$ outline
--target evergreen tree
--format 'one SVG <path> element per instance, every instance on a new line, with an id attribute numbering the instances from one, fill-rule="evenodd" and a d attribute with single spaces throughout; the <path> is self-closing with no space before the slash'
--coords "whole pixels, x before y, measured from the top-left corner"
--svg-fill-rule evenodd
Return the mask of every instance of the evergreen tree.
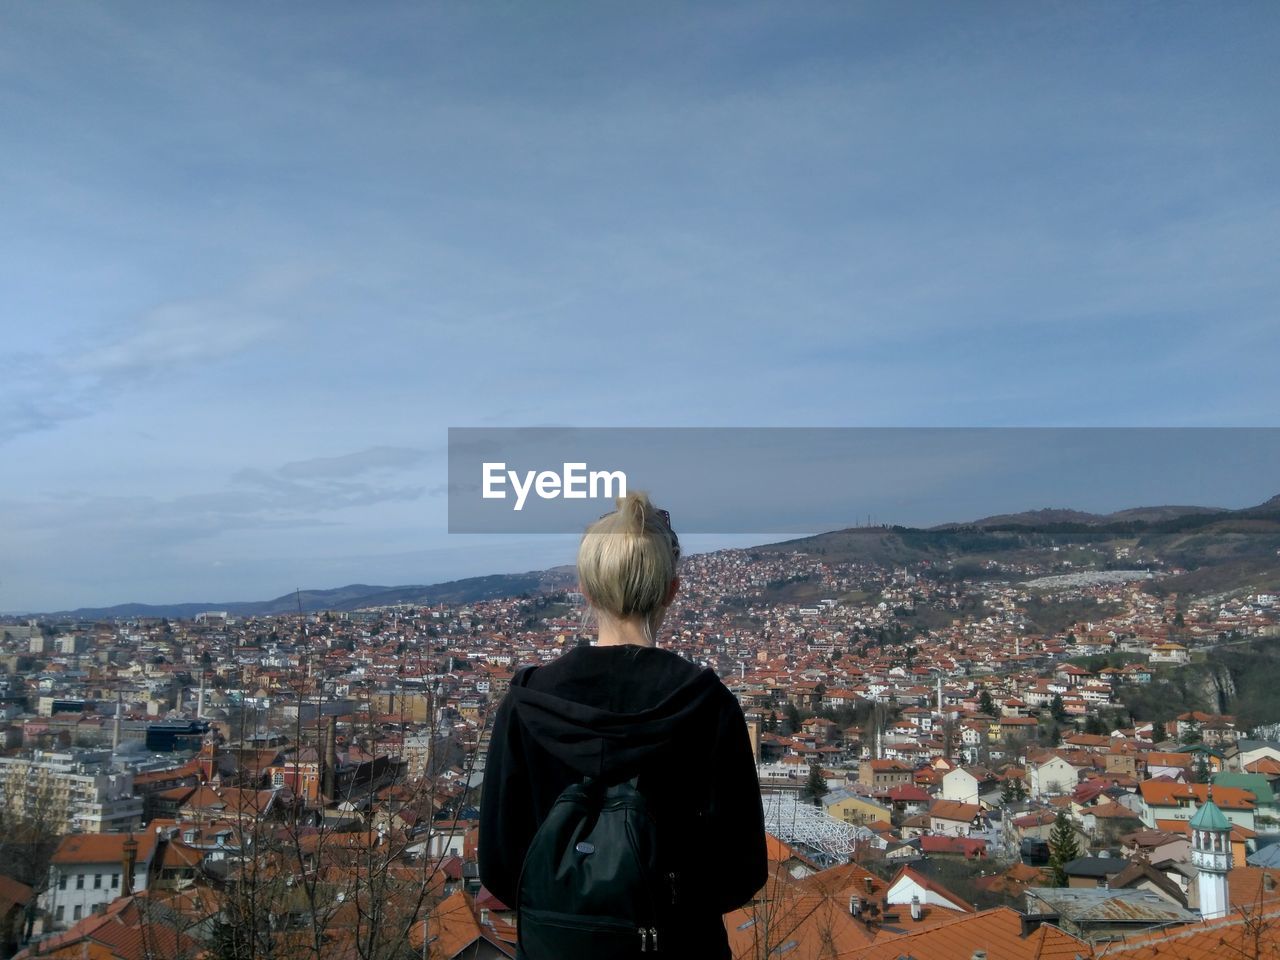
<path id="1" fill-rule="evenodd" d="M 1201 742 L 1202 736 L 1198 722 L 1192 720 L 1187 725 L 1184 733 L 1181 738 L 1181 742 L 1185 745 L 1189 745 Z"/>
<path id="2" fill-rule="evenodd" d="M 794 703 L 788 702 L 784 708 L 789 733 L 793 734 L 800 729 L 801 720 L 799 710 Z"/>
<path id="3" fill-rule="evenodd" d="M 980 694 L 978 704 L 979 710 L 983 713 L 989 716 L 995 716 L 996 712 L 995 704 L 991 694 L 984 686 Z"/>
<path id="4" fill-rule="evenodd" d="M 1007 804 L 1014 802 L 1016 798 L 1014 783 L 1014 779 L 1007 779 L 1002 783 L 1001 794 L 1001 804 Z"/>
<path id="5" fill-rule="evenodd" d="M 1165 740 L 1167 736 L 1163 722 L 1157 720 L 1153 722 L 1151 735 L 1153 743 L 1159 743 Z"/>
<path id="6" fill-rule="evenodd" d="M 1079 843 L 1075 830 L 1065 811 L 1061 809 L 1058 813 L 1049 837 L 1050 859 L 1049 863 L 1052 873 L 1050 886 L 1061 887 L 1068 887 L 1068 878 L 1065 872 L 1065 866 L 1080 856 Z"/>
<path id="7" fill-rule="evenodd" d="M 1055 694 L 1050 705 L 1050 711 L 1051 715 L 1055 721 L 1060 722 L 1066 719 L 1067 715 L 1063 701 L 1060 694 Z"/>
<path id="8" fill-rule="evenodd" d="M 828 792 L 825 776 L 820 765 L 815 763 L 810 766 L 809 773 L 804 790 L 804 795 L 812 799 L 814 806 L 820 806 L 822 797 Z"/>

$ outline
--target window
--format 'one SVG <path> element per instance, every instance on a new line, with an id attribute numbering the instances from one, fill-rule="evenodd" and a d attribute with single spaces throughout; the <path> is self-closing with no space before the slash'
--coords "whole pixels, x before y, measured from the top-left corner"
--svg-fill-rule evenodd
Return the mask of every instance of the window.
<path id="1" fill-rule="evenodd" d="M 120 885 L 121 873 L 113 873 L 111 879 L 111 889 L 118 889 Z"/>
<path id="2" fill-rule="evenodd" d="M 77 874 L 76 879 L 76 889 L 80 890 L 84 889 L 85 874 Z"/>
<path id="3" fill-rule="evenodd" d="M 73 915 L 73 920 L 79 921 L 82 917 L 83 906 L 78 904 L 74 906 Z"/>
<path id="4" fill-rule="evenodd" d="M 55 914 L 55 922 L 62 922 L 65 917 L 65 905 L 60 905 L 56 907 Z"/>
<path id="5" fill-rule="evenodd" d="M 59 890 L 65 890 L 67 887 L 67 875 L 60 873 L 58 877 L 58 883 L 57 885 Z"/>
<path id="6" fill-rule="evenodd" d="M 103 875 L 99 873 L 94 875 L 94 889 L 101 889 L 103 881 Z"/>

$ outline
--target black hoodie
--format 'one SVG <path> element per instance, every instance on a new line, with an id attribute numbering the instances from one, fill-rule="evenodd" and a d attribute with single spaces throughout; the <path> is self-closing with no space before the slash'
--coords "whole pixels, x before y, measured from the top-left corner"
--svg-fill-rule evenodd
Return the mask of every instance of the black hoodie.
<path id="1" fill-rule="evenodd" d="M 481 882 L 506 905 L 516 904 L 520 868 L 532 837 L 562 789 L 588 775 L 617 783 L 635 776 L 658 820 L 662 844 L 679 876 L 687 928 L 667 942 L 681 947 L 678 954 L 711 958 L 729 956 L 721 915 L 742 905 L 764 884 L 767 868 L 763 820 L 757 776 L 744 719 L 736 699 L 713 672 L 662 649 L 622 645 L 576 648 L 546 666 L 519 671 L 495 718 L 484 776 L 480 824 L 479 861 Z"/>

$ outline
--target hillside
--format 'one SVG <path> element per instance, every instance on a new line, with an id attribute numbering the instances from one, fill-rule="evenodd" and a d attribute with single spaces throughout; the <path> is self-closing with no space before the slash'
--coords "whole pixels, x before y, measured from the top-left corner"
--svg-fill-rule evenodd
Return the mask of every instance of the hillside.
<path id="1" fill-rule="evenodd" d="M 263 616 L 298 612 L 349 611 L 371 607 L 404 604 L 466 603 L 502 597 L 553 592 L 572 588 L 577 581 L 573 567 L 563 567 L 513 574 L 499 574 L 468 578 L 428 585 L 385 586 L 353 584 L 331 589 L 298 591 L 264 601 L 246 601 L 162 604 L 155 605 L 132 603 L 100 608 L 85 608 L 48 614 L 57 618 L 88 620 L 149 617 L 190 618 L 206 611 L 225 611 L 236 616 Z"/>
<path id="2" fill-rule="evenodd" d="M 1238 589 L 1280 591 L 1280 495 L 1254 507 L 1235 511 L 1193 506 L 1138 507 L 1101 515 L 1057 508 L 994 516 L 970 523 L 945 525 L 926 529 L 897 526 L 851 528 L 755 547 L 758 553 L 798 552 L 831 560 L 885 566 L 931 563 L 936 575 L 953 579 L 1000 576 L 983 567 L 989 559 L 1008 564 L 1044 562 L 1049 556 L 1072 560 L 1077 570 L 1112 567 L 1111 557 L 1124 553 L 1117 566 L 1176 566 L 1187 572 L 1149 584 L 1151 591 L 1194 595 Z M 188 618 L 206 610 L 224 610 L 243 617 L 294 612 L 343 611 L 397 604 L 463 603 L 573 588 L 576 579 L 572 566 L 546 570 L 481 576 L 434 584 L 390 586 L 355 584 L 330 589 L 306 590 L 263 601 L 200 602 L 153 605 L 135 603 L 58 612 L 50 616 L 79 619 L 154 617 Z M 810 600 L 802 583 L 789 588 L 794 600 Z"/>
<path id="3" fill-rule="evenodd" d="M 836 562 L 858 562 L 876 565 L 932 564 L 934 576 L 957 580 L 1003 577 L 983 565 L 990 560 L 1003 565 L 1042 564 L 1052 556 L 1055 561 L 1072 560 L 1074 570 L 1126 567 L 1181 568 L 1185 573 L 1148 582 L 1145 588 L 1158 594 L 1203 595 L 1239 590 L 1280 592 L 1280 496 L 1261 505 L 1236 511 L 1180 506 L 1132 508 L 1104 516 L 1066 510 L 1045 510 L 991 517 L 971 524 L 948 525 L 924 529 L 901 527 L 852 528 L 761 546 L 759 552 L 796 551 Z"/>

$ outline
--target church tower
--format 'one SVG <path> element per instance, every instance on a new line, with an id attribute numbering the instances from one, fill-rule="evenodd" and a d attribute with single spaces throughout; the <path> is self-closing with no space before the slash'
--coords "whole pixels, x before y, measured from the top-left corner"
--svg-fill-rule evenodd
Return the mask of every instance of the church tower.
<path id="1" fill-rule="evenodd" d="M 1210 784 L 1205 802 L 1190 821 L 1192 836 L 1192 863 L 1198 870 L 1199 908 L 1203 919 L 1209 920 L 1225 917 L 1230 910 L 1227 875 L 1232 865 L 1232 856 L 1230 838 L 1231 824 L 1212 800 L 1212 786 Z"/>

